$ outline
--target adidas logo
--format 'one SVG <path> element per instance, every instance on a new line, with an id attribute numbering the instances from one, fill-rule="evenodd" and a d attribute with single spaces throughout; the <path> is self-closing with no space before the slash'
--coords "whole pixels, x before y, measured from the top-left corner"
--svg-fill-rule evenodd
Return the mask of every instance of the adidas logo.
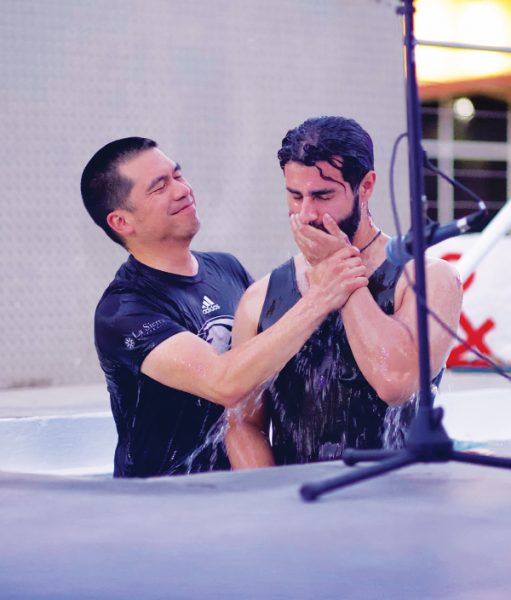
<path id="1" fill-rule="evenodd" d="M 203 314 L 208 314 L 216 310 L 220 310 L 220 306 L 212 301 L 209 297 L 205 295 L 203 298 L 202 305 L 202 310 Z"/>

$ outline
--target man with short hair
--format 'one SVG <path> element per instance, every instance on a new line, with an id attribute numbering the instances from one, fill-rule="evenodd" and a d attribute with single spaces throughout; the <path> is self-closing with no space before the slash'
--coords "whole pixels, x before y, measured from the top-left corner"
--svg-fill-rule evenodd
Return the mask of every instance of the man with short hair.
<path id="1" fill-rule="evenodd" d="M 238 468 L 309 462 L 340 458 L 345 447 L 369 449 L 400 446 L 415 411 L 419 378 L 415 296 L 401 268 L 386 261 L 385 248 L 388 238 L 373 222 L 368 206 L 375 184 L 372 139 L 356 121 L 339 117 L 321 117 L 308 120 L 287 133 L 278 156 L 284 175 L 292 230 L 300 253 L 251 286 L 244 295 L 238 309 L 233 332 L 233 344 L 244 343 L 265 331 L 290 311 L 308 291 L 311 279 L 307 275 L 309 268 L 340 249 L 352 248 L 365 267 L 368 283 L 353 290 L 341 308 L 332 312 L 262 394 L 254 393 L 230 412 L 226 442 L 232 466 Z M 456 329 L 460 313 L 462 292 L 459 278 L 451 265 L 445 261 L 429 259 L 427 263 L 428 304 L 452 329 Z M 431 360 L 431 371 L 438 381 L 451 344 L 450 335 L 431 318 L 429 324 Z M 405 267 L 409 277 L 413 279 L 413 262 Z M 272 433 L 271 445 L 268 434 L 270 424 Z M 353 254 L 343 260 L 353 261 Z"/>
<path id="2" fill-rule="evenodd" d="M 191 252 L 190 245 L 199 228 L 195 197 L 178 163 L 168 158 L 151 139 L 132 137 L 111 142 L 97 152 L 84 169 L 81 182 L 82 198 L 91 217 L 114 241 L 123 245 L 130 254 L 100 300 L 95 314 L 95 342 L 101 366 L 105 374 L 118 434 L 114 463 L 114 477 L 144 477 L 230 468 L 223 444 L 222 413 L 281 368 L 332 310 L 342 305 L 352 290 L 366 284 L 365 269 L 356 258 L 349 267 L 344 259 L 355 251 L 343 249 L 317 266 L 310 289 L 287 315 L 258 338 L 229 351 L 233 316 L 240 297 L 251 282 L 250 276 L 233 256 L 223 253 Z"/>

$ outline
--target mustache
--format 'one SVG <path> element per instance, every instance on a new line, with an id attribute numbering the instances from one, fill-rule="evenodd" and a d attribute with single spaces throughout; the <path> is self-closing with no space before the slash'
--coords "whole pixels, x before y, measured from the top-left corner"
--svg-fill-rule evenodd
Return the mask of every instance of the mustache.
<path id="1" fill-rule="evenodd" d="M 325 227 L 322 222 L 310 222 L 307 224 L 316 229 L 319 230 L 328 234 L 329 233 Z"/>

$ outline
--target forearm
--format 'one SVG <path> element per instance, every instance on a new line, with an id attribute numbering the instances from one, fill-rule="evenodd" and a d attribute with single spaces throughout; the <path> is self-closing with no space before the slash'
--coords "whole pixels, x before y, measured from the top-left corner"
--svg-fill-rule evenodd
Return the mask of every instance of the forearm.
<path id="1" fill-rule="evenodd" d="M 235 425 L 230 425 L 226 433 L 225 441 L 230 462 L 233 469 L 247 469 L 273 466 L 275 463 L 269 442 L 265 432 L 255 425 L 246 422 L 242 422 Z"/>
<path id="2" fill-rule="evenodd" d="M 356 361 L 364 376 L 380 397 L 390 405 L 403 403 L 419 389 L 419 370 L 416 296 L 410 284 L 413 280 L 413 269 L 406 279 L 398 280 L 394 294 L 394 313 L 388 316 L 379 307 L 367 289 L 355 290 L 341 311 L 349 343 Z M 437 318 L 428 317 L 428 332 L 430 367 L 431 377 L 435 376 L 444 365 L 453 342 L 449 329 L 455 330 L 459 322 L 462 299 L 462 288 L 458 273 L 449 263 L 441 260 L 429 260 L 427 266 L 427 305 Z"/>
<path id="3" fill-rule="evenodd" d="M 179 333 L 160 344 L 148 355 L 140 368 L 144 374 L 167 386 L 172 387 L 230 408 L 246 398 L 283 367 L 286 363 L 302 346 L 320 324 L 328 312 L 327 307 L 318 294 L 308 294 L 287 312 L 279 321 L 262 333 L 253 337 L 221 355 L 209 344 L 190 332 Z"/>
<path id="4" fill-rule="evenodd" d="M 212 401 L 220 399 L 225 406 L 232 406 L 242 399 L 281 369 L 300 349 L 329 313 L 321 307 L 321 300 L 317 295 L 311 294 L 300 300 L 274 325 L 258 335 L 219 357 L 217 361 L 217 367 L 209 379 L 212 388 L 210 392 Z"/>
<path id="5" fill-rule="evenodd" d="M 407 400 L 419 388 L 418 351 L 416 337 L 413 330 L 394 316 L 385 314 L 376 303 L 367 288 L 355 291 L 341 311 L 342 318 L 350 346 L 357 364 L 364 376 L 380 397 L 390 405 L 399 404 Z"/>

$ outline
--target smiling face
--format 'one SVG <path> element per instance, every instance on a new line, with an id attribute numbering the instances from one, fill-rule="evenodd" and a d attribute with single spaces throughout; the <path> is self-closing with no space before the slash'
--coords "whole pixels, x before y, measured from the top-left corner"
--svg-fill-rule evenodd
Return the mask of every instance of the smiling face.
<path id="1" fill-rule="evenodd" d="M 358 193 L 354 193 L 349 183 L 345 181 L 339 169 L 324 161 L 320 161 L 310 167 L 298 162 L 291 161 L 285 165 L 284 169 L 289 215 L 298 214 L 302 222 L 323 230 L 323 217 L 326 212 L 331 216 L 352 242 L 359 225 L 361 214 Z"/>
<path id="2" fill-rule="evenodd" d="M 118 169 L 120 175 L 132 182 L 132 187 L 127 199 L 126 208 L 114 211 L 108 215 L 108 222 L 126 241 L 128 245 L 152 245 L 168 241 L 183 241 L 188 243 L 199 230 L 200 223 L 197 215 L 194 195 L 191 187 L 183 176 L 179 165 L 170 159 L 157 148 L 152 148 L 121 164 Z"/>

